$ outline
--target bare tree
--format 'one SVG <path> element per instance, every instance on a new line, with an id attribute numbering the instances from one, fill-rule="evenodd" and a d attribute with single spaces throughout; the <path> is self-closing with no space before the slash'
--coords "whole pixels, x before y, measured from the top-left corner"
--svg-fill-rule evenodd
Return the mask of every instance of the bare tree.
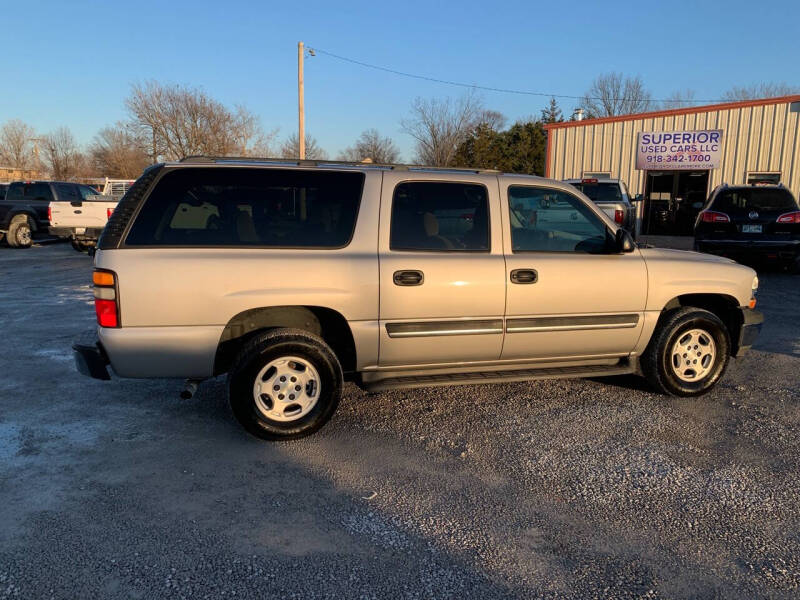
<path id="1" fill-rule="evenodd" d="M 141 130 L 129 124 L 119 123 L 112 126 L 101 129 L 95 137 L 89 149 L 90 157 L 97 170 L 105 176 L 119 178 L 132 179 L 138 176 L 151 161 L 148 155 L 148 140 L 142 135 Z"/>
<path id="2" fill-rule="evenodd" d="M 363 161 L 367 159 L 374 163 L 389 164 L 398 162 L 399 156 L 399 150 L 391 138 L 385 137 L 381 137 L 378 131 L 374 129 L 368 129 L 362 133 L 353 146 L 346 148 L 339 156 L 340 160 L 355 161 Z"/>
<path id="3" fill-rule="evenodd" d="M 305 138 L 305 158 L 311 160 L 324 160 L 328 158 L 327 152 L 321 147 L 316 139 L 306 133 Z M 286 158 L 299 158 L 299 138 L 296 132 L 284 141 L 280 148 L 281 157 Z"/>
<path id="4" fill-rule="evenodd" d="M 772 83 L 761 82 L 763 83 L 753 84 L 746 86 L 734 86 L 723 95 L 723 100 L 730 101 L 741 101 L 766 98 L 777 97 L 800 94 L 800 86 L 794 86 L 783 83 L 770 82 Z"/>
<path id="5" fill-rule="evenodd" d="M 598 76 L 592 83 L 589 89 L 579 101 L 579 107 L 583 108 L 588 118 L 597 118 L 645 112 L 654 106 L 650 92 L 644 88 L 644 84 L 640 76 L 626 78 L 623 74 L 614 72 Z"/>
<path id="6" fill-rule="evenodd" d="M 70 130 L 65 127 L 61 127 L 43 137 L 42 142 L 42 152 L 45 164 L 52 178 L 58 180 L 71 180 L 86 172 L 85 158 L 82 154 Z"/>
<path id="7" fill-rule="evenodd" d="M 0 128 L 0 162 L 4 165 L 22 169 L 30 168 L 34 164 L 33 141 L 35 137 L 35 129 L 18 119 L 12 119 L 3 124 Z"/>
<path id="8" fill-rule="evenodd" d="M 231 110 L 199 89 L 173 85 L 165 85 L 151 81 L 144 84 L 135 84 L 126 100 L 126 105 L 141 135 L 147 135 L 150 143 L 152 158 L 180 159 L 192 155 L 200 154 L 217 156 L 248 155 L 263 144 L 265 138 L 257 117 L 240 105 Z"/>
<path id="9" fill-rule="evenodd" d="M 688 88 L 683 90 L 678 90 L 667 96 L 662 103 L 662 107 L 665 109 L 672 109 L 683 108 L 695 105 L 696 104 L 695 97 L 696 95 L 694 90 Z"/>
<path id="10" fill-rule="evenodd" d="M 413 102 L 410 116 L 400 122 L 404 132 L 412 136 L 416 141 L 416 163 L 433 166 L 446 166 L 451 165 L 460 144 L 483 122 L 492 127 L 498 126 L 497 113 L 491 113 L 485 110 L 480 99 L 474 93 L 468 93 L 457 100 L 447 99 L 443 100 L 418 98 Z"/>

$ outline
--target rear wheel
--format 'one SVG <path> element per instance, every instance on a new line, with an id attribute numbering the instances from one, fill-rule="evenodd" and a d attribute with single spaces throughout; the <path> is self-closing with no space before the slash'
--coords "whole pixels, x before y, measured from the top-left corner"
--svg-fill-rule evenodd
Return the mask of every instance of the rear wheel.
<path id="1" fill-rule="evenodd" d="M 337 408 L 343 383 L 341 366 L 330 347 L 320 338 L 302 330 L 281 328 L 258 335 L 247 343 L 239 353 L 228 376 L 229 392 L 232 409 L 238 421 L 252 434 L 263 439 L 274 440 L 299 438 L 317 431 L 330 419 Z"/>
<path id="2" fill-rule="evenodd" d="M 703 394 L 713 388 L 722 376 L 729 362 L 730 350 L 730 338 L 726 327 L 716 315 L 708 311 L 693 307 L 686 307 L 674 310 L 664 315 L 642 357 L 641 364 L 645 376 L 651 384 L 661 392 L 678 396 L 695 396 Z"/>
<path id="3" fill-rule="evenodd" d="M 83 253 L 83 252 L 87 252 L 88 248 L 86 244 L 77 241 L 73 239 L 72 241 L 71 239 L 71 245 L 72 247 L 75 251 Z"/>
<path id="4" fill-rule="evenodd" d="M 27 248 L 32 245 L 32 231 L 27 216 L 23 215 L 16 215 L 11 222 L 7 234 L 7 240 L 10 247 Z"/>

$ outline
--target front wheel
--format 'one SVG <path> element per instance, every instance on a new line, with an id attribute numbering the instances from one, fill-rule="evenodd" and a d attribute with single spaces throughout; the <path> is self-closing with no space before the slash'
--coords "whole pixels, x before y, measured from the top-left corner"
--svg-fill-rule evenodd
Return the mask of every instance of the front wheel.
<path id="1" fill-rule="evenodd" d="M 263 439 L 272 440 L 292 439 L 306 436 L 320 429 L 332 416 L 338 405 L 343 383 L 342 369 L 334 353 L 321 338 L 302 330 L 282 328 L 257 335 L 245 345 L 239 353 L 228 376 L 229 394 L 233 413 L 248 432 Z"/>
<path id="2" fill-rule="evenodd" d="M 729 362 L 731 342 L 727 328 L 714 313 L 694 307 L 686 307 L 674 310 L 662 316 L 661 322 L 657 327 L 641 359 L 642 370 L 650 383 L 661 392 L 684 397 L 702 395 L 715 386 L 722 376 Z"/>

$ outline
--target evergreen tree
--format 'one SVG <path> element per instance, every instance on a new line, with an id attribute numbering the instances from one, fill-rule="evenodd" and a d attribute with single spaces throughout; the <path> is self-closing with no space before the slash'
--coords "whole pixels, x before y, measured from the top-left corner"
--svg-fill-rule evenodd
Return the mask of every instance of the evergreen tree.
<path id="1" fill-rule="evenodd" d="M 541 122 L 545 124 L 560 122 L 564 121 L 562 114 L 562 112 L 555 98 L 551 97 L 549 104 L 546 108 L 541 111 Z"/>

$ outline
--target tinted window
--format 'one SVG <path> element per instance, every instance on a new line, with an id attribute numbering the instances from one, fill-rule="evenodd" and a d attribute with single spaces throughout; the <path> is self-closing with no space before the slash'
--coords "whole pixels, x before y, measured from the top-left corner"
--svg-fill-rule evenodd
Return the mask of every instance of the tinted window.
<path id="1" fill-rule="evenodd" d="M 794 210 L 797 206 L 789 190 L 774 188 L 764 188 L 754 187 L 752 188 L 721 190 L 713 202 L 713 209 L 725 212 L 747 211 Z"/>
<path id="2" fill-rule="evenodd" d="M 556 252 L 606 253 L 609 247 L 609 235 L 603 221 L 576 197 L 558 190 L 519 186 L 513 186 L 508 189 L 512 245 L 513 252 L 528 252 L 533 251 Z"/>
<path id="3" fill-rule="evenodd" d="M 342 247 L 348 243 L 353 234 L 364 177 L 362 173 L 235 168 L 181 168 L 166 173 L 146 201 L 126 240 L 127 245 L 195 246 L 323 247 Z"/>
<path id="4" fill-rule="evenodd" d="M 4 199 L 8 188 L 8 186 L 3 184 L 0 184 L 0 200 Z"/>
<path id="5" fill-rule="evenodd" d="M 489 223 L 487 190 L 483 185 L 459 183 L 420 182 L 408 182 L 397 185 L 393 196 L 390 242 L 391 250 L 454 251 L 489 251 Z"/>
<path id="6" fill-rule="evenodd" d="M 99 195 L 99 192 L 93 188 L 87 186 L 79 185 L 79 191 L 80 195 L 83 200 L 89 200 Z"/>
<path id="7" fill-rule="evenodd" d="M 77 190 L 77 186 L 70 184 L 56 184 L 57 192 L 60 200 L 65 201 L 76 201 L 80 199 Z"/>
<path id="8" fill-rule="evenodd" d="M 52 194 L 49 184 L 45 183 L 11 183 L 7 195 L 7 200 L 22 200 L 26 201 L 39 200 L 43 200 L 48 202 L 52 200 Z"/>
<path id="9" fill-rule="evenodd" d="M 572 185 L 581 191 L 594 202 L 623 202 L 619 183 L 573 183 Z"/>

